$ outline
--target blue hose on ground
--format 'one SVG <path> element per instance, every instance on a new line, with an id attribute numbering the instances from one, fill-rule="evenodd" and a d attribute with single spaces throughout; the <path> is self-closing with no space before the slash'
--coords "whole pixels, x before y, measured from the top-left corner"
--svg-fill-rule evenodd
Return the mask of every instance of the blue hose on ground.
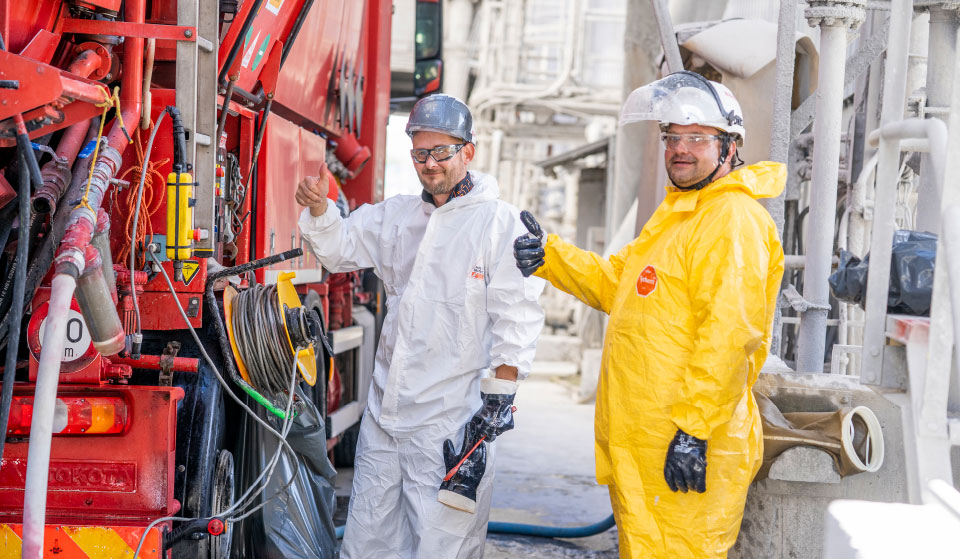
<path id="1" fill-rule="evenodd" d="M 559 527 L 501 522 L 488 522 L 488 533 L 516 535 L 551 538 L 578 538 L 591 536 L 607 531 L 615 525 L 614 515 L 611 515 L 597 523 L 585 526 L 573 527 Z"/>
<path id="2" fill-rule="evenodd" d="M 502 522 L 488 522 L 488 533 L 516 535 L 551 538 L 578 538 L 592 536 L 607 531 L 616 524 L 612 514 L 601 521 L 591 525 L 576 527 L 560 527 Z M 336 539 L 342 539 L 344 532 L 345 526 L 337 526 L 336 531 Z"/>

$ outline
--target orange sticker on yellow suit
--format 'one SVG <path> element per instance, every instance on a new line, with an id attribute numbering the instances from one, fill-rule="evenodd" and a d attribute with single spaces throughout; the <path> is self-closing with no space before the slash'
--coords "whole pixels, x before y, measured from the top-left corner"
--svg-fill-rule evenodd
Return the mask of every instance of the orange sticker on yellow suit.
<path id="1" fill-rule="evenodd" d="M 655 268 L 651 265 L 647 265 L 641 272 L 638 278 L 636 286 L 637 294 L 643 297 L 650 295 L 656 288 L 658 282 Z"/>

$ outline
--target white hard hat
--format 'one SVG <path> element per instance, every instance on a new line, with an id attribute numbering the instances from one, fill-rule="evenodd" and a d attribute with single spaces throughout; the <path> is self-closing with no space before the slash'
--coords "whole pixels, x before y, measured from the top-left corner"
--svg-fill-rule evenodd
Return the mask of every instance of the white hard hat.
<path id="1" fill-rule="evenodd" d="M 745 130 L 743 126 L 743 114 L 739 103 L 727 87 L 719 83 L 710 81 L 698 74 L 688 71 L 681 71 L 637 89 L 629 95 L 622 108 L 620 119 L 620 125 L 641 121 L 657 121 L 664 130 L 671 124 L 687 125 L 694 124 L 716 128 L 734 136 L 738 146 L 742 146 L 745 138 Z"/>

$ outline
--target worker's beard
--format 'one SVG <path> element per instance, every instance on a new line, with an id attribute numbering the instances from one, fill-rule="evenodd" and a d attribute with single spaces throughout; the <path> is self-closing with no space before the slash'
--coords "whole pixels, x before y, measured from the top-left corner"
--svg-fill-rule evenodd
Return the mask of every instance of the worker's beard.
<path id="1" fill-rule="evenodd" d="M 463 169 L 459 168 L 439 168 L 431 172 L 424 168 L 418 172 L 419 179 L 425 191 L 434 196 L 450 193 L 456 185 L 463 177 L 465 173 Z"/>

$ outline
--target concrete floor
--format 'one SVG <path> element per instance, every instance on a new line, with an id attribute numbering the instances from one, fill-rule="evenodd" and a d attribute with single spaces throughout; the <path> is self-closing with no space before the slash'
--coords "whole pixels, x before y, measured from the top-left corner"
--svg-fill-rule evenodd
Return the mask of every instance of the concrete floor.
<path id="1" fill-rule="evenodd" d="M 533 375 L 522 383 L 516 399 L 516 428 L 498 439 L 495 489 L 490 520 L 556 526 L 580 526 L 598 522 L 611 514 L 607 488 L 597 485 L 594 476 L 593 429 L 594 404 L 577 404 L 574 397 L 576 376 L 568 380 L 544 375 Z M 601 534 L 587 538 L 559 540 L 488 534 L 485 559 L 529 558 L 546 559 L 614 559 L 618 557 L 616 527 Z M 353 471 L 342 468 L 338 473 L 338 517 L 344 518 Z"/>

